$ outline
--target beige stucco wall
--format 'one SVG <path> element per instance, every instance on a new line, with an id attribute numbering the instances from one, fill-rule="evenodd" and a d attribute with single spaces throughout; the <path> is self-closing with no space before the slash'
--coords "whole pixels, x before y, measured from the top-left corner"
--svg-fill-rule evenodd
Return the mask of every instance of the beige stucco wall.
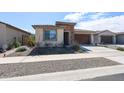
<path id="1" fill-rule="evenodd" d="M 1 22 L 0 25 L 0 48 L 2 48 L 6 47 L 6 25 L 2 24 Z"/>
<path id="2" fill-rule="evenodd" d="M 44 46 L 43 37 L 43 28 L 36 28 L 35 35 L 36 44 L 38 44 L 40 46 Z"/>
<path id="3" fill-rule="evenodd" d="M 94 41 L 95 45 L 97 43 L 99 43 L 99 39 L 98 35 L 94 35 Z"/>
<path id="4" fill-rule="evenodd" d="M 9 26 L 6 26 L 6 34 L 7 38 L 6 36 L 7 44 L 9 44 L 13 42 L 15 37 L 17 38 L 15 39 L 21 43 L 22 43 L 22 36 L 25 35 L 29 35 L 19 30 Z"/>
<path id="5" fill-rule="evenodd" d="M 64 30 L 62 29 L 57 29 L 57 43 L 59 44 L 64 43 Z"/>
<path id="6" fill-rule="evenodd" d="M 36 38 L 36 42 L 40 47 L 44 47 L 46 43 L 47 44 L 50 44 L 52 46 L 56 46 L 57 45 L 58 46 L 62 44 L 64 42 L 63 39 L 64 30 L 60 28 L 57 29 L 57 40 L 55 41 L 47 41 L 43 40 L 44 35 L 43 37 L 44 33 L 44 29 L 42 28 L 36 28 L 35 34 Z"/>

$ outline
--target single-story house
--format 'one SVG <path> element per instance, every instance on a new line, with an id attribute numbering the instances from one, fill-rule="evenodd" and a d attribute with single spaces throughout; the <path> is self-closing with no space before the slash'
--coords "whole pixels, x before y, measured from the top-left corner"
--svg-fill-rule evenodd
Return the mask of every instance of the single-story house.
<path id="1" fill-rule="evenodd" d="M 13 42 L 15 40 L 16 40 L 23 44 L 24 42 L 24 40 L 23 39 L 28 36 L 32 34 L 28 32 L 26 32 L 26 31 L 11 25 L 3 22 L 0 22 L 0 48 L 6 49 L 7 47 L 8 49 L 9 44 Z"/>
<path id="2" fill-rule="evenodd" d="M 33 27 L 35 30 L 35 34 L 36 44 L 39 44 L 37 45 L 42 47 L 46 46 L 62 46 L 63 44 L 66 45 L 72 45 L 74 42 L 74 27 L 76 24 L 77 23 L 62 22 L 56 22 L 56 25 L 33 25 Z"/>
<path id="3" fill-rule="evenodd" d="M 32 25 L 35 30 L 36 45 L 37 43 L 39 47 L 40 46 L 42 47 L 51 46 L 60 46 L 64 44 L 65 45 L 72 45 L 76 43 L 83 44 L 93 44 L 91 45 L 100 44 L 110 44 L 123 43 L 124 45 L 124 35 L 121 37 L 119 33 L 118 34 L 110 31 L 109 30 L 99 31 L 86 30 L 80 29 L 74 29 L 74 27 L 76 24 L 77 23 L 67 22 L 63 22 L 57 21 L 55 25 Z"/>

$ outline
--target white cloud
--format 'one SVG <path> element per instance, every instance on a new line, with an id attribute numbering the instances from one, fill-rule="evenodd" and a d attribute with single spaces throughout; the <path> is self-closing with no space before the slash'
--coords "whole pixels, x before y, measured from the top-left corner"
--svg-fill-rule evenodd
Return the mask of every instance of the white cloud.
<path id="1" fill-rule="evenodd" d="M 80 13 L 71 13 L 65 16 L 64 19 L 65 20 L 73 22 L 78 22 L 82 20 L 82 19 L 86 19 L 87 18 L 93 20 L 100 19 L 98 18 L 103 18 L 104 16 L 104 15 L 108 14 L 104 12 L 100 12 L 88 14 L 88 12 L 83 12 L 85 13 L 81 12 L 78 12 Z"/>
<path id="2" fill-rule="evenodd" d="M 88 12 L 90 13 L 86 12 L 88 13 L 71 13 L 65 16 L 64 19 L 65 20 L 73 22 L 77 22 L 77 24 L 76 28 L 84 29 L 95 30 L 110 30 L 114 32 L 124 32 L 124 15 L 117 16 L 111 17 L 106 17 L 106 15 L 110 13 L 106 12 L 99 12 L 95 13 L 91 12 L 92 13 Z M 90 20 L 88 21 L 84 20 L 86 19 Z"/>
<path id="3" fill-rule="evenodd" d="M 82 15 L 83 17 L 84 13 L 79 12 L 81 13 L 71 13 L 65 16 L 64 19 L 65 20 L 73 22 L 77 22 L 81 20 L 79 19 L 82 19 Z"/>
<path id="4" fill-rule="evenodd" d="M 107 13 L 103 12 L 99 12 L 94 14 L 93 14 L 89 16 L 91 18 L 89 19 L 95 20 L 100 18 L 100 19 L 104 17 Z"/>
<path id="5" fill-rule="evenodd" d="M 120 15 L 122 16 L 118 16 L 106 18 L 98 19 L 91 21 L 82 21 L 77 23 L 77 27 L 76 28 L 84 29 L 95 30 L 106 30 L 106 29 L 116 32 L 123 32 L 124 30 L 124 15 Z"/>

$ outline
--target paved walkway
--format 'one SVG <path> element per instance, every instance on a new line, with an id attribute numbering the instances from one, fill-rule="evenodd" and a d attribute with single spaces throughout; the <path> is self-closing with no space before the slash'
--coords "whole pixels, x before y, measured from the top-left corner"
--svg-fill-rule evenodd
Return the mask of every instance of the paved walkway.
<path id="1" fill-rule="evenodd" d="M 14 52 L 14 50 L 15 52 L 17 48 L 11 50 L 9 50 L 4 53 L 0 53 L 0 58 L 3 58 L 4 56 L 5 55 L 3 54 L 8 55 Z"/>

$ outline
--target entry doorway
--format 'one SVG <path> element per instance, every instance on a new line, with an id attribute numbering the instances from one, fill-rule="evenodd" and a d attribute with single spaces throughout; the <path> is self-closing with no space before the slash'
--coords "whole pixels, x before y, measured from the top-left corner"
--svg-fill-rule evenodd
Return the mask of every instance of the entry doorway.
<path id="1" fill-rule="evenodd" d="M 69 45 L 69 32 L 64 32 L 64 45 Z"/>

